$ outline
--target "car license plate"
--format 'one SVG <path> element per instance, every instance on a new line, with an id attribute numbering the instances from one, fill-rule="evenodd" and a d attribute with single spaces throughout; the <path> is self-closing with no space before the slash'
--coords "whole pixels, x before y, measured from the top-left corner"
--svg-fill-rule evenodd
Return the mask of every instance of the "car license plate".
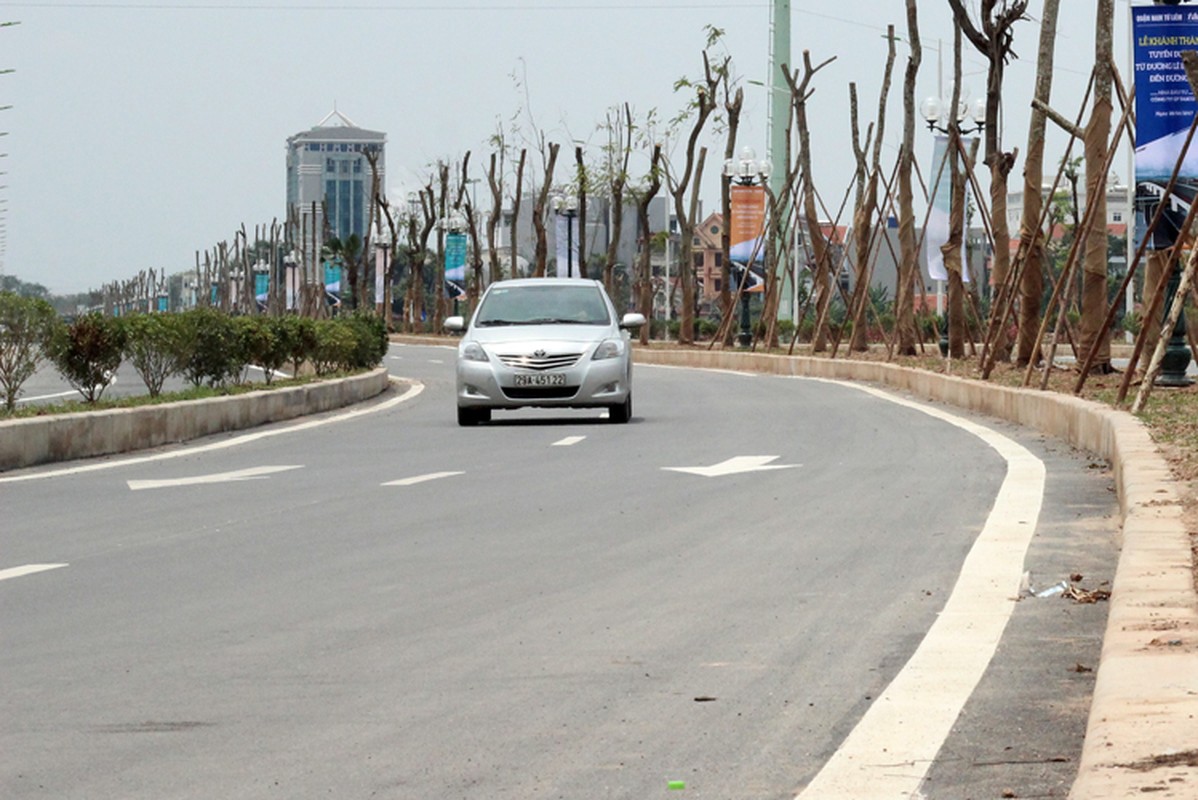
<path id="1" fill-rule="evenodd" d="M 519 373 L 514 376 L 514 385 L 517 387 L 545 387 L 564 386 L 566 383 L 566 377 L 565 373 L 533 373 L 529 374 Z"/>

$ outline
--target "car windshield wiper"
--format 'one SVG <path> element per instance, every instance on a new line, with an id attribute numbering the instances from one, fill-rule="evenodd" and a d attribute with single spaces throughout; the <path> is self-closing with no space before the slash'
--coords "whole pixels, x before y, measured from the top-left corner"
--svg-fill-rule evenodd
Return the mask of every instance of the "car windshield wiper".
<path id="1" fill-rule="evenodd" d="M 502 326 L 521 324 L 521 323 L 515 321 L 503 319 L 489 319 L 487 320 L 480 320 L 476 323 L 479 327 Z"/>

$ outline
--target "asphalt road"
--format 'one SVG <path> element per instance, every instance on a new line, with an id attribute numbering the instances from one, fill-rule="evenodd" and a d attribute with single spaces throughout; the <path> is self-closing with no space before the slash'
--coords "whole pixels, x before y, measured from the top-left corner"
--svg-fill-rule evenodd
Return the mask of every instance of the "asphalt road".
<path id="1" fill-rule="evenodd" d="M 478 798 L 791 798 L 815 779 L 918 649 L 953 594 L 972 592 L 958 581 L 1008 473 L 1003 456 L 971 432 L 885 398 L 833 383 L 638 367 L 633 423 L 606 425 L 595 412 L 496 414 L 496 424 L 463 430 L 454 423 L 451 349 L 394 346 L 387 366 L 424 389 L 383 399 L 370 413 L 327 415 L 299 429 L 282 427 L 161 451 L 161 460 L 105 460 L 103 470 L 50 468 L 0 475 L 0 754 L 0 795 L 9 798 Z M 1017 602 L 992 659 L 930 764 L 894 763 L 892 771 L 927 771 L 919 791 L 927 798 L 1064 796 L 1075 768 L 1106 614 L 1104 604 L 1079 605 L 1057 597 Z M 1110 579 L 1115 561 L 1115 499 L 1106 465 L 1000 422 L 980 422 L 1032 452 L 1046 467 L 1042 506 L 1023 566 L 1039 587 L 1082 572 L 1089 587 Z M 679 471 L 754 456 L 773 469 L 711 476 Z M 923 735 L 919 709 L 910 715 L 912 737 Z M 31 565 L 67 565 L 36 572 L 3 572 Z"/>

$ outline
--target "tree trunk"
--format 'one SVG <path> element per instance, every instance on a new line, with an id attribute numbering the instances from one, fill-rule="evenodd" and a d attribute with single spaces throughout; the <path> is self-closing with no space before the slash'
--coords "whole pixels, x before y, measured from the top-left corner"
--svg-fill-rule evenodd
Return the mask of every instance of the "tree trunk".
<path id="1" fill-rule="evenodd" d="M 952 358 L 964 358 L 965 319 L 964 310 L 964 291 L 962 271 L 962 254 L 965 195 L 965 178 L 961 169 L 961 145 L 960 132 L 955 115 L 950 115 L 948 152 L 951 180 L 950 231 L 948 240 L 941 248 L 948 277 L 948 355 Z M 954 40 L 954 71 L 952 96 L 950 108 L 958 108 L 960 101 L 962 31 L 960 26 L 956 26 Z"/>
<path id="2" fill-rule="evenodd" d="M 1040 325 L 1043 290 L 1044 242 L 1040 221 L 1043 211 L 1042 185 L 1043 181 L 1043 159 L 1047 117 L 1041 106 L 1033 105 L 1028 137 L 1028 150 L 1024 165 L 1023 210 L 1020 227 L 1021 251 L 1024 259 L 1019 284 L 1019 314 L 1017 364 L 1022 367 L 1041 359 L 1035 351 L 1035 340 Z M 1037 76 L 1034 97 L 1046 106 L 1050 99 L 1053 76 L 1054 46 L 1060 0 L 1045 0 L 1041 18 L 1041 33 L 1038 56 Z"/>
<path id="3" fill-rule="evenodd" d="M 1103 328 L 1107 307 L 1108 244 L 1106 230 L 1106 167 L 1112 108 L 1112 82 L 1111 67 L 1114 0 L 1097 0 L 1095 84 L 1094 104 L 1086 132 L 1085 143 L 1087 202 L 1092 208 L 1085 244 L 1083 268 L 1080 353 L 1088 353 L 1097 347 L 1092 369 L 1104 374 L 1112 371 L 1109 340 Z"/>
<path id="4" fill-rule="evenodd" d="M 578 231 L 577 248 L 579 268 L 579 277 L 588 278 L 586 237 L 587 219 L 587 173 L 583 157 L 583 151 L 581 146 L 576 146 L 575 153 L 578 187 Z"/>
<path id="5" fill-rule="evenodd" d="M 547 260 L 547 240 L 545 220 L 545 214 L 549 191 L 551 187 L 554 168 L 560 145 L 553 143 L 548 143 L 549 152 L 542 184 L 535 198 L 533 213 L 533 223 L 536 236 L 535 247 L 535 277 L 542 278 L 546 276 Z"/>
<path id="6" fill-rule="evenodd" d="M 620 167 L 610 177 L 610 196 L 609 217 L 611 221 L 610 237 L 605 258 L 604 275 L 605 288 L 614 300 L 614 269 L 616 264 L 622 229 L 624 206 L 624 192 L 628 174 L 628 165 L 631 154 L 633 130 L 632 117 L 629 105 L 624 105 L 624 121 L 619 138 L 621 145 L 621 156 Z M 635 306 L 635 300 L 631 304 Z"/>
<path id="7" fill-rule="evenodd" d="M 661 189 L 661 172 L 659 167 L 661 155 L 661 146 L 655 144 L 651 159 L 649 185 L 637 202 L 637 216 L 640 239 L 642 245 L 638 260 L 639 304 L 640 311 L 647 321 L 652 319 L 653 294 L 651 260 L 652 237 L 649 218 L 649 207 L 652 200 Z M 640 328 L 640 343 L 647 346 L 649 340 L 651 324 L 648 322 Z"/>
<path id="8" fill-rule="evenodd" d="M 527 154 L 527 150 L 522 148 L 517 166 L 510 233 L 509 249 L 510 253 L 510 265 L 511 277 L 519 277 L 518 266 L 518 222 L 520 205 L 522 200 L 524 172 Z"/>
<path id="9" fill-rule="evenodd" d="M 492 198 L 492 207 L 486 221 L 486 234 L 489 253 L 489 264 L 490 282 L 494 283 L 502 279 L 502 271 L 497 244 L 497 238 L 498 228 L 502 212 L 502 166 L 496 154 L 491 153 L 489 169 L 487 175 Z"/>
<path id="10" fill-rule="evenodd" d="M 916 277 L 922 275 L 919 268 L 913 205 L 912 170 L 914 141 L 915 83 L 922 57 L 922 50 L 918 32 L 916 0 L 906 0 L 910 52 L 904 82 L 904 129 L 898 176 L 900 261 L 898 287 L 896 293 L 896 320 L 898 332 L 898 351 L 900 355 L 914 355 L 916 351 L 917 335 L 914 312 L 914 293 Z"/>
<path id="11" fill-rule="evenodd" d="M 721 328 L 725 331 L 722 343 L 725 347 L 732 346 L 734 326 L 728 323 L 734 313 L 731 289 L 730 235 L 731 223 L 731 177 L 726 175 L 721 178 L 721 211 L 724 221 L 720 238 L 721 252 L 719 304 L 721 315 Z M 725 161 L 730 162 L 736 158 L 736 145 L 743 102 L 743 90 L 739 87 L 733 97 L 725 96 L 725 109 L 727 116 L 727 133 L 725 143 Z"/>

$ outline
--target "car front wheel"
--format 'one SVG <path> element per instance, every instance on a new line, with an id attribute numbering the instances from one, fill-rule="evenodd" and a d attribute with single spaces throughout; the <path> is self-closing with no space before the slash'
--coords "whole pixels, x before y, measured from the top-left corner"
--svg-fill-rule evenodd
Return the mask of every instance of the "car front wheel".
<path id="1" fill-rule="evenodd" d="M 628 423 L 632 415 L 632 397 L 630 392 L 623 403 L 609 407 L 609 422 L 619 424 Z"/>

